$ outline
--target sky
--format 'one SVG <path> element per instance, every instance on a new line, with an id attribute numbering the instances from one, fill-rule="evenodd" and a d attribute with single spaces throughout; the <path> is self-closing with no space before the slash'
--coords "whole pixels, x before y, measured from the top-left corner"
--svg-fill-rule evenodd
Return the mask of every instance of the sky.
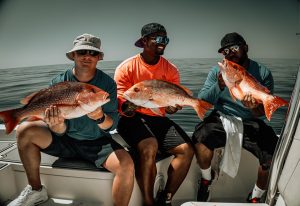
<path id="1" fill-rule="evenodd" d="M 71 63 L 64 54 L 71 49 L 74 38 L 82 33 L 89 33 L 101 38 L 105 61 L 122 60 L 141 52 L 141 49 L 134 46 L 134 42 L 139 38 L 142 26 L 151 22 L 158 22 L 165 26 L 170 42 L 165 51 L 165 58 L 217 58 L 222 56 L 216 52 L 220 46 L 220 40 L 228 32 L 238 32 L 244 37 L 249 46 L 249 56 L 253 58 L 289 58 L 300 59 L 300 35 L 296 35 L 300 30 L 299 0 L 147 0 L 51 0 L 0 0 L 0 68 L 8 68 Z"/>

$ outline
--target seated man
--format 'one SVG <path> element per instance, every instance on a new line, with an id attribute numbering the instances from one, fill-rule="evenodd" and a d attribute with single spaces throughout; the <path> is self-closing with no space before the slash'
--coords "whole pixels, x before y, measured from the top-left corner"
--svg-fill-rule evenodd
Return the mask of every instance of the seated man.
<path id="1" fill-rule="evenodd" d="M 113 79 L 103 72 L 96 68 L 97 62 L 102 59 L 103 54 L 100 48 L 101 42 L 99 38 L 89 34 L 84 34 L 77 37 L 74 41 L 74 47 L 65 55 L 75 63 L 74 67 L 69 69 L 52 80 L 52 84 L 65 81 L 84 82 L 94 85 L 105 91 L 109 94 L 110 101 L 94 111 L 81 117 L 73 119 L 64 119 L 58 107 L 51 106 L 45 110 L 45 119 L 41 121 L 25 122 L 18 127 L 17 132 L 17 141 L 19 154 L 25 170 L 29 184 L 16 199 L 9 204 L 9 206 L 33 206 L 45 202 L 48 198 L 46 187 L 41 184 L 40 173 L 39 169 L 41 158 L 41 151 L 54 156 L 68 158 L 81 158 L 93 163 L 99 168 L 103 167 L 115 174 L 112 189 L 112 196 L 114 205 L 128 205 L 133 188 L 134 180 L 134 164 L 129 154 L 118 144 L 113 140 L 109 132 L 115 128 L 118 121 L 116 84 Z"/>
<path id="2" fill-rule="evenodd" d="M 218 66 L 211 69 L 203 87 L 199 92 L 198 97 L 207 101 L 213 104 L 215 109 L 204 121 L 198 124 L 192 138 L 196 149 L 196 157 L 198 161 L 202 175 L 197 201 L 207 201 L 209 194 L 209 187 L 211 183 L 213 174 L 211 170 L 211 162 L 215 148 L 224 147 L 226 143 L 226 133 L 220 117 L 221 114 L 238 117 L 242 118 L 243 134 L 243 139 L 242 146 L 247 150 L 254 154 L 259 160 L 260 165 L 258 169 L 258 178 L 253 190 L 248 197 L 248 202 L 255 203 L 259 201 L 265 190 L 268 178 L 269 170 L 272 158 L 278 139 L 272 128 L 259 118 L 264 115 L 264 110 L 263 105 L 258 103 L 251 95 L 247 94 L 242 101 L 234 101 L 231 96 L 228 89 L 225 84 Z M 248 58 L 248 46 L 242 36 L 236 33 L 229 33 L 224 36 L 221 41 L 221 48 L 217 51 L 223 54 L 226 59 L 234 62 L 242 66 L 264 86 L 268 88 L 273 94 L 273 88 L 274 84 L 272 75 L 269 69 L 262 65 Z"/>
<path id="3" fill-rule="evenodd" d="M 190 166 L 192 159 L 194 153 L 188 135 L 174 122 L 164 115 L 167 113 L 174 113 L 181 107 L 167 107 L 161 110 L 163 116 L 158 116 L 149 109 L 143 108 L 138 108 L 132 103 L 125 100 L 122 96 L 125 91 L 135 84 L 144 80 L 155 79 L 168 81 L 179 85 L 179 73 L 176 67 L 164 58 L 162 56 L 169 41 L 165 28 L 161 25 L 156 23 L 151 23 L 143 26 L 141 33 L 142 37 L 134 44 L 138 47 L 143 48 L 143 52 L 128 59 L 123 62 L 117 67 L 114 78 L 117 84 L 119 103 L 119 110 L 122 115 L 119 122 L 117 129 L 119 133 L 130 146 L 137 151 L 139 159 L 135 166 L 137 171 L 137 180 L 143 195 L 144 205 L 154 205 L 153 191 L 155 178 L 157 173 L 156 166 L 156 156 L 158 152 L 175 155 L 170 164 L 168 171 L 168 179 L 164 190 L 155 203 L 157 205 L 171 205 L 171 200 L 177 190 L 185 178 Z"/>

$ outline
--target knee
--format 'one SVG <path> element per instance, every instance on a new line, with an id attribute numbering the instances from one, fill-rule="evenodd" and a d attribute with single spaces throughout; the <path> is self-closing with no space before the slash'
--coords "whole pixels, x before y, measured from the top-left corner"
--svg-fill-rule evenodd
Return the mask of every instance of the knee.
<path id="1" fill-rule="evenodd" d="M 145 162 L 145 163 L 150 161 L 151 162 L 155 161 L 158 148 L 152 145 L 153 146 L 148 145 L 150 146 L 148 147 L 139 148 L 139 157 L 141 161 Z"/>
<path id="2" fill-rule="evenodd" d="M 20 124 L 17 129 L 16 132 L 16 136 L 18 147 L 21 148 L 25 146 L 25 145 L 29 143 L 31 138 L 30 138 L 33 134 L 32 130 L 32 126 L 28 123 L 27 122 Z"/>
<path id="3" fill-rule="evenodd" d="M 153 138 L 148 138 L 139 143 L 137 147 L 138 152 L 141 159 L 146 160 L 151 159 L 155 160 L 156 155 L 158 150 L 158 145 L 157 141 Z"/>
<path id="4" fill-rule="evenodd" d="M 122 157 L 121 161 L 120 161 L 118 166 L 115 171 L 111 171 L 116 175 L 121 176 L 124 178 L 129 180 L 130 179 L 134 177 L 135 170 L 134 167 L 134 163 L 130 156 L 131 155 L 126 155 Z"/>
<path id="5" fill-rule="evenodd" d="M 38 131 L 38 126 L 30 122 L 25 122 L 21 124 L 20 124 L 17 129 L 16 132 L 16 136 L 18 148 L 21 149 L 25 148 L 28 145 L 32 143 L 34 137 L 38 135 L 37 133 Z"/>
<path id="6" fill-rule="evenodd" d="M 124 158 L 121 162 L 121 169 L 124 173 L 125 170 L 128 174 L 132 175 L 130 174 L 134 174 L 134 163 L 131 157 L 129 156 L 131 155 L 127 155 L 126 158 Z"/>
<path id="7" fill-rule="evenodd" d="M 192 159 L 192 158 L 194 154 L 194 149 L 191 144 L 186 143 L 182 145 L 182 152 L 183 156 L 184 156 L 188 159 Z"/>

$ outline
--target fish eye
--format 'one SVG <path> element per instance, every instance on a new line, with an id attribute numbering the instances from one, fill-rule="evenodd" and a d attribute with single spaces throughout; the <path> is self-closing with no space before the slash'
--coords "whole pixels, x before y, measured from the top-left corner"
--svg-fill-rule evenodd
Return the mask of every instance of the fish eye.
<path id="1" fill-rule="evenodd" d="M 139 88 L 135 87 L 134 90 L 135 92 L 139 92 L 141 90 Z"/>

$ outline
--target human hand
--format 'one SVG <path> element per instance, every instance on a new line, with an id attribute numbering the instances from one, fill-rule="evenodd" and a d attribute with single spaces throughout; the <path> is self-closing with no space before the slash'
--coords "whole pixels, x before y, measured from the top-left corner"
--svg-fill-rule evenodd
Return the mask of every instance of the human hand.
<path id="1" fill-rule="evenodd" d="M 218 84 L 220 89 L 223 90 L 224 90 L 224 89 L 226 85 L 222 76 L 222 74 L 220 71 L 218 74 Z"/>
<path id="2" fill-rule="evenodd" d="M 53 127 L 55 126 L 64 124 L 65 119 L 61 113 L 61 112 L 57 106 L 51 105 L 50 107 L 45 110 L 45 116 L 44 120 L 46 124 L 47 123 L 49 127 Z"/>
<path id="3" fill-rule="evenodd" d="M 257 108 L 259 105 L 260 104 L 256 101 L 257 100 L 253 98 L 252 94 L 248 93 L 248 95 L 247 93 L 241 101 L 244 106 L 251 109 Z"/>
<path id="4" fill-rule="evenodd" d="M 177 112 L 177 111 L 182 109 L 182 106 L 181 106 L 177 104 L 176 103 L 175 107 L 171 106 L 165 107 L 165 112 L 169 114 L 173 114 Z"/>
<path id="5" fill-rule="evenodd" d="M 88 113 L 87 116 L 91 119 L 95 120 L 99 119 L 103 117 L 104 113 L 102 109 L 102 107 L 98 107 L 95 111 Z"/>
<path id="6" fill-rule="evenodd" d="M 131 102 L 127 100 L 128 101 L 125 101 L 122 105 L 122 112 L 127 116 L 133 116 L 135 114 L 135 110 L 142 107 L 138 106 Z"/>

